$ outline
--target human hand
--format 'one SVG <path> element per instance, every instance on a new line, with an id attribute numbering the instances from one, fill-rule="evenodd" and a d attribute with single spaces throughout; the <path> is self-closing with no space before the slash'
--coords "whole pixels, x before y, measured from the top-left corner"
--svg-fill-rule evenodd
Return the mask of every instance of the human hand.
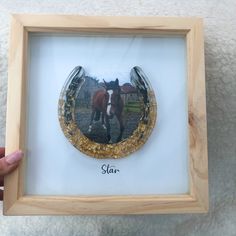
<path id="1" fill-rule="evenodd" d="M 6 156 L 5 155 L 5 148 L 0 148 L 0 186 L 4 186 L 4 176 L 8 174 L 14 170 L 18 165 L 23 157 L 23 152 L 19 150 L 19 151 L 14 152 Z M 3 190 L 0 189 L 0 201 L 3 200 Z"/>

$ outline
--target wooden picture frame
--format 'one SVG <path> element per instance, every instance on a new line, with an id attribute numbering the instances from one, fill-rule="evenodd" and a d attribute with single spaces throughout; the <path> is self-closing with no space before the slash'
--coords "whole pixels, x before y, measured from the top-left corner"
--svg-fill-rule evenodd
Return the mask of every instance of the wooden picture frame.
<path id="1" fill-rule="evenodd" d="M 3 211 L 5 215 L 65 215 L 88 214 L 145 214 L 168 213 L 203 213 L 208 211 L 208 171 L 207 148 L 206 105 L 205 90 L 204 57 L 203 22 L 198 18 L 141 17 L 125 17 L 121 16 L 111 17 L 52 15 L 12 15 L 9 60 L 9 72 L 6 131 L 6 155 L 18 149 L 25 151 L 26 108 L 27 90 L 26 92 L 27 74 L 27 45 L 29 32 L 58 32 L 62 33 L 85 32 L 100 32 L 134 34 L 145 34 L 168 35 L 172 36 L 179 35 L 186 37 L 187 55 L 188 118 L 189 150 L 189 194 L 173 195 L 109 196 L 35 196 L 25 195 L 24 190 L 24 179 L 25 157 L 18 168 L 13 172 L 4 178 L 4 209 Z"/>

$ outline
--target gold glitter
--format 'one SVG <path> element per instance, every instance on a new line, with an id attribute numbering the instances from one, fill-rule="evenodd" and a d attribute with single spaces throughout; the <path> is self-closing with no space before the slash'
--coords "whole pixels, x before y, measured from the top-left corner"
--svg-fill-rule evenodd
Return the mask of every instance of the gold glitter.
<path id="1" fill-rule="evenodd" d="M 121 141 L 117 143 L 111 144 L 105 144 L 97 143 L 92 141 L 82 134 L 75 121 L 73 115 L 71 121 L 66 121 L 64 115 L 65 100 L 62 98 L 59 99 L 59 110 L 58 108 L 59 116 L 59 121 L 62 129 L 65 135 L 72 144 L 78 149 L 85 154 L 92 157 L 100 159 L 115 158 L 115 159 L 124 157 L 136 151 L 142 147 L 145 143 L 150 135 L 154 127 L 156 122 L 157 112 L 157 106 L 155 97 L 154 93 L 151 89 L 149 92 L 148 90 L 149 104 L 149 112 L 146 121 L 140 120 L 139 125 L 130 137 Z M 74 114 L 74 105 L 69 106 L 70 114 Z"/>

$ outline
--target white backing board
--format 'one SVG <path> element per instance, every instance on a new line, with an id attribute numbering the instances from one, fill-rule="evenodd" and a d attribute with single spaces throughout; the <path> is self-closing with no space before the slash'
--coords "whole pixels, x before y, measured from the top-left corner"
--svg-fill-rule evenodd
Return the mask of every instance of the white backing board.
<path id="1" fill-rule="evenodd" d="M 176 194 L 187 193 L 189 189 L 188 160 L 188 132 L 187 109 L 187 87 L 186 42 L 184 37 L 162 37 L 100 36 L 64 35 L 32 33 L 29 38 L 28 84 L 27 105 L 27 131 L 26 150 L 27 164 L 25 180 L 25 194 L 42 195 L 103 195 Z M 111 159 L 99 160 L 86 156 L 72 146 L 62 132 L 58 119 L 58 99 L 63 85 L 71 70 L 78 65 L 83 66 L 89 73 L 106 78 L 127 76 L 133 66 L 140 66 L 148 77 L 154 90 L 158 104 L 158 117 L 156 125 L 146 144 L 138 151 L 125 158 L 115 160 Z M 103 164 L 115 166 L 120 171 L 115 174 L 102 174 L 101 168 Z"/>

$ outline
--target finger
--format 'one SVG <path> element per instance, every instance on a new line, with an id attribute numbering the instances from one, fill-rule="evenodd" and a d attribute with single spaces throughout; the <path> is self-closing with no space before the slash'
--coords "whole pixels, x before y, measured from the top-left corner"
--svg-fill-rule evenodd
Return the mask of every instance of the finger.
<path id="1" fill-rule="evenodd" d="M 0 159 L 0 176 L 3 176 L 9 173 L 15 169 L 19 163 L 20 161 L 23 157 L 23 152 L 19 150 L 20 151 L 17 151 L 8 155 L 7 156 Z"/>
<path id="2" fill-rule="evenodd" d="M 0 148 L 0 158 L 4 157 L 5 155 L 5 148 L 1 147 Z"/>
<path id="3" fill-rule="evenodd" d="M 3 199 L 3 191 L 4 190 L 0 189 L 0 201 L 4 200 Z"/>

